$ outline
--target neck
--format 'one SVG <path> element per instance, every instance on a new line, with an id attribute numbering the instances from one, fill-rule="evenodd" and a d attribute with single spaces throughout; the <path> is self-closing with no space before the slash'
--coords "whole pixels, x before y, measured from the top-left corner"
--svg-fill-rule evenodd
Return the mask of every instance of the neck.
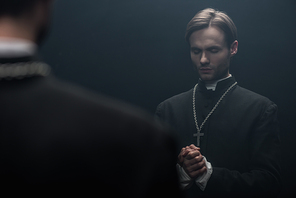
<path id="1" fill-rule="evenodd" d="M 26 40 L 33 42 L 35 41 L 34 36 L 35 38 L 34 32 L 34 28 L 26 20 L 22 19 L 17 19 L 10 17 L 1 17 L 0 20 L 0 37 L 5 38 L 16 38 Z"/>

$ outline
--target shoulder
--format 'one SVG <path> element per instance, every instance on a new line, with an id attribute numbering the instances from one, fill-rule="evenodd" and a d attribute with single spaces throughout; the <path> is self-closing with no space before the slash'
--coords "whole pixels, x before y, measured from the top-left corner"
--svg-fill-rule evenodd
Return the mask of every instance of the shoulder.
<path id="1" fill-rule="evenodd" d="M 52 94 L 53 102 L 59 104 L 64 111 L 69 111 L 78 116 L 87 116 L 87 118 L 83 121 L 91 124 L 97 128 L 108 130 L 121 131 L 126 131 L 127 133 L 121 136 L 141 136 L 139 134 L 153 136 L 162 134 L 165 136 L 168 129 L 156 121 L 150 114 L 138 107 L 118 100 L 104 94 L 96 93 L 81 86 L 66 82 L 61 81 L 57 79 L 50 79 L 48 83 L 49 94 Z M 133 133 L 137 130 L 137 134 Z"/>
<path id="2" fill-rule="evenodd" d="M 255 102 L 271 103 L 271 100 L 266 97 L 252 91 L 242 87 L 238 86 L 237 87 L 234 92 L 235 93 L 240 97 L 242 97 L 246 99 L 244 100 L 257 101 Z"/>
<path id="3" fill-rule="evenodd" d="M 247 108 L 251 107 L 256 108 L 259 110 L 260 108 L 263 112 L 268 111 L 272 111 L 277 110 L 277 105 L 272 101 L 268 98 L 259 94 L 244 88 L 239 86 L 237 86 L 235 90 L 234 88 L 233 94 L 235 102 L 240 101 L 239 104 L 244 106 Z"/>
<path id="4" fill-rule="evenodd" d="M 176 105 L 180 104 L 180 105 L 184 103 L 187 103 L 188 100 L 192 101 L 193 89 L 191 89 L 187 91 L 176 95 L 169 98 L 165 100 L 161 103 L 159 104 L 162 105 L 167 105 L 172 104 Z"/>
<path id="5" fill-rule="evenodd" d="M 105 113 L 109 112 L 109 113 L 121 115 L 122 114 L 129 117 L 141 117 L 145 118 L 149 117 L 149 114 L 137 107 L 128 103 L 123 102 L 110 96 L 93 91 L 79 85 L 62 81 L 57 79 L 50 79 L 47 87 L 49 91 L 49 94 L 52 94 L 63 101 L 64 99 L 68 103 L 73 103 L 77 104 L 73 108 L 81 106 L 85 108 L 89 108 L 100 109 L 100 111 L 106 111 Z"/>
<path id="6" fill-rule="evenodd" d="M 161 120 L 168 119 L 168 117 L 169 117 L 182 114 L 187 113 L 188 109 L 192 109 L 192 103 L 193 93 L 193 89 L 190 89 L 190 90 L 174 96 L 170 98 L 167 99 L 159 104 L 156 109 L 155 115 L 157 118 Z"/>

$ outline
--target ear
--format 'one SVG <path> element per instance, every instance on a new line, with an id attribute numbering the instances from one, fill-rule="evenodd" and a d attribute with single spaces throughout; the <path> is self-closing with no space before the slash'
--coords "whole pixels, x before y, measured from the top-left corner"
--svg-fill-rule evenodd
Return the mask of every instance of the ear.
<path id="1" fill-rule="evenodd" d="M 42 21 L 42 17 L 45 15 L 48 15 L 50 13 L 52 6 L 54 0 L 46 0 L 42 1 L 37 1 L 34 7 L 34 11 L 35 11 L 34 13 L 38 15 L 36 16 L 35 15 L 35 19 L 37 17 L 37 19 L 41 19 Z"/>
<path id="2" fill-rule="evenodd" d="M 40 1 L 41 6 L 43 7 L 44 11 L 51 11 L 53 6 L 54 0 L 46 0 L 44 1 Z"/>
<path id="3" fill-rule="evenodd" d="M 43 1 L 37 1 L 36 5 L 35 6 L 35 17 L 34 15 L 35 21 L 39 24 L 43 24 L 44 22 L 48 22 L 51 16 L 51 13 L 53 5 L 54 0 L 45 0 Z"/>
<path id="4" fill-rule="evenodd" d="M 56 0 L 47 0 L 46 2 L 47 6 L 52 7 L 53 7 L 53 5 L 55 1 Z"/>
<path id="5" fill-rule="evenodd" d="M 230 48 L 230 53 L 231 57 L 235 55 L 236 53 L 237 55 L 238 49 L 238 42 L 236 39 L 232 44 Z"/>

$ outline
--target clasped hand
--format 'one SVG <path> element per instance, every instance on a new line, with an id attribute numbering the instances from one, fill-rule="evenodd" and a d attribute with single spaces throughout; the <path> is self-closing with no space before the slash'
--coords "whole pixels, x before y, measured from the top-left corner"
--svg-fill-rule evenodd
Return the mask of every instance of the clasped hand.
<path id="1" fill-rule="evenodd" d="M 178 163 L 192 179 L 195 179 L 201 176 L 207 171 L 206 164 L 206 163 L 203 156 L 202 156 L 200 152 L 200 148 L 199 148 L 192 144 L 192 145 L 186 147 L 181 149 L 181 151 L 178 157 Z"/>

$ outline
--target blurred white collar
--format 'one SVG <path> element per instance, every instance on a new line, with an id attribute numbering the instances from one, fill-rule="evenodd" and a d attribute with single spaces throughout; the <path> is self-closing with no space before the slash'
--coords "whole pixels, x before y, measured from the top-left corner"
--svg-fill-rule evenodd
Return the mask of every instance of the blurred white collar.
<path id="1" fill-rule="evenodd" d="M 14 58 L 28 56 L 34 56 L 37 50 L 37 45 L 31 41 L 23 39 L 17 38 L 0 37 L 0 58 Z"/>

